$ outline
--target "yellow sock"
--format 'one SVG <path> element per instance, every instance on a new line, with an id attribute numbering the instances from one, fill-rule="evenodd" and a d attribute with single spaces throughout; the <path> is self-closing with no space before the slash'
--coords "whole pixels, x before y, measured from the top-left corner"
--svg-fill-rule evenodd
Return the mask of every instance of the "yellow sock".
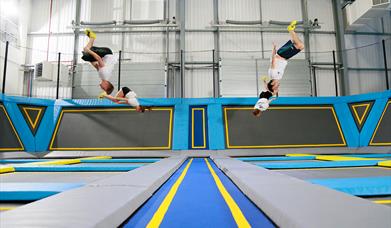
<path id="1" fill-rule="evenodd" d="M 292 31 L 295 30 L 297 22 L 297 20 L 293 20 L 288 27 L 287 26 L 288 31 Z"/>
<path id="2" fill-rule="evenodd" d="M 87 29 L 83 32 L 90 38 L 92 38 L 96 39 L 96 35 L 91 29 Z"/>

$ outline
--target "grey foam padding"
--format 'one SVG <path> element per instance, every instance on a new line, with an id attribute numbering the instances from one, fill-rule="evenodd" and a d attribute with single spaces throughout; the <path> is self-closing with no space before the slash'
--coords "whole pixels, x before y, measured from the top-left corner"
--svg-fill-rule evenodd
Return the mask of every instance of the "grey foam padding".
<path id="1" fill-rule="evenodd" d="M 6 110 L 2 103 L 0 103 L 0 149 L 9 149 L 16 150 L 14 149 L 22 150 L 22 146 L 23 147 L 17 137 L 17 133 L 16 132 L 13 128 L 11 124 L 12 124 L 8 118 L 6 112 Z"/>
<path id="2" fill-rule="evenodd" d="M 372 177 L 387 176 L 391 176 L 391 169 L 384 168 L 378 167 L 363 167 L 359 168 L 355 167 L 355 168 L 332 169 L 328 169 L 304 170 L 279 170 L 275 172 L 277 172 L 294 177 L 302 179 L 316 179 L 337 178 L 345 178 Z"/>
<path id="3" fill-rule="evenodd" d="M 295 178 L 275 172 L 234 159 L 225 157 L 214 157 L 212 158 L 217 165 L 241 190 L 248 197 L 280 227 L 316 228 L 342 227 L 346 228 L 391 227 L 391 208 L 382 205 L 378 205 L 361 198 L 355 197 L 339 192 Z"/>
<path id="4" fill-rule="evenodd" d="M 7 183 L 40 182 L 44 183 L 48 182 L 61 183 L 88 183 L 116 175 L 119 173 L 113 172 L 114 173 L 108 172 L 50 172 L 14 172 L 12 173 L 6 173 L 0 175 L 0 183 Z"/>
<path id="5" fill-rule="evenodd" d="M 389 100 L 385 111 L 374 137 L 372 141 L 372 143 L 391 143 L 391 100 Z"/>
<path id="6" fill-rule="evenodd" d="M 155 110 L 143 113 L 139 113 L 129 108 L 123 108 L 116 111 L 102 111 L 105 109 L 79 109 L 75 111 L 64 109 L 61 121 L 54 139 L 53 144 L 51 144 L 51 150 L 71 148 L 77 148 L 81 150 L 94 148 L 110 149 L 131 149 L 135 148 L 156 149 L 170 149 L 171 145 L 169 132 L 172 135 L 172 121 L 170 121 L 173 112 L 171 108 L 166 108 L 170 110 Z"/>
<path id="7" fill-rule="evenodd" d="M 105 228 L 110 227 L 117 227 L 124 221 L 152 195 L 177 169 L 184 161 L 186 157 L 180 156 L 165 159 L 123 174 L 113 176 L 87 185 L 83 187 L 67 191 L 21 207 L 11 211 L 0 214 L 0 228 L 15 227 L 99 227 Z"/>
<path id="8" fill-rule="evenodd" d="M 374 103 L 374 101 L 365 101 L 367 102 L 351 103 L 349 104 L 349 108 L 355 122 L 358 129 L 361 131 L 362 127 L 363 127 L 370 112 Z M 354 105 L 359 105 L 362 104 L 369 104 L 369 106 L 365 116 L 363 116 L 365 113 L 366 106 L 358 107 L 355 109 L 359 117 L 363 117 L 361 124 L 359 122 L 354 112 L 353 104 Z"/>
<path id="9" fill-rule="evenodd" d="M 319 107 L 310 106 L 303 109 L 299 107 L 290 106 L 285 108 L 280 106 L 279 109 L 273 109 L 272 107 L 259 118 L 252 117 L 251 110 L 243 109 L 228 109 L 224 108 L 224 114 L 227 121 L 225 123 L 228 135 L 228 141 L 226 141 L 227 148 L 237 148 L 249 146 L 253 147 L 272 146 L 278 147 L 287 146 L 298 146 L 302 147 L 318 145 L 339 146 L 345 145 L 338 124 L 338 120 L 335 119 L 332 109 L 332 106 L 328 106 L 327 109 L 318 109 Z"/>

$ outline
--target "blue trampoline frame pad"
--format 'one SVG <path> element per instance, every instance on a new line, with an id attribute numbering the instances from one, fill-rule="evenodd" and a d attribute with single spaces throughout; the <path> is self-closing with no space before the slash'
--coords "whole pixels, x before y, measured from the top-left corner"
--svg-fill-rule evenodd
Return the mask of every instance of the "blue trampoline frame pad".
<path id="1" fill-rule="evenodd" d="M 0 192 L 0 201 L 32 201 L 41 199 L 61 192 L 72 189 L 81 187 L 85 184 L 81 183 L 1 183 Z"/>
<path id="2" fill-rule="evenodd" d="M 285 156 L 279 156 L 261 157 L 242 157 L 236 158 L 236 159 L 247 162 L 266 161 L 286 161 L 305 160 L 315 160 L 317 156 L 313 155 L 310 156 L 291 156 L 293 157 Z"/>
<path id="3" fill-rule="evenodd" d="M 309 182 L 333 189 L 339 191 L 349 194 L 357 196 L 376 196 L 391 195 L 391 176 L 382 176 L 380 177 L 358 178 L 342 178 L 320 179 L 308 179 Z"/>
<path id="4" fill-rule="evenodd" d="M 373 166 L 377 166 L 378 162 L 383 161 L 381 160 L 359 160 L 357 161 L 326 161 L 318 162 L 320 161 L 314 162 L 306 162 L 284 163 L 265 163 L 255 164 L 258 166 L 269 169 L 293 169 L 314 168 L 329 168 L 350 167 L 360 167 Z"/>

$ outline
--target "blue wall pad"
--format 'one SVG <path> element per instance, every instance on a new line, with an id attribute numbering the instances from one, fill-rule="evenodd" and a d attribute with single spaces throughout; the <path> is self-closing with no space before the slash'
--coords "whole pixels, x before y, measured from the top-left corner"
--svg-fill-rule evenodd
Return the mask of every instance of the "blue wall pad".
<path id="1" fill-rule="evenodd" d="M 383 177 L 359 178 L 347 178 L 325 179 L 312 179 L 306 180 L 312 183 L 324 186 L 336 190 L 353 195 L 358 196 L 372 196 L 387 195 L 391 195 L 391 176 L 385 176 Z"/>
<path id="2" fill-rule="evenodd" d="M 372 166 L 376 166 L 379 161 L 382 161 L 380 160 L 364 160 L 360 161 L 336 161 L 314 162 L 308 162 L 286 163 L 263 163 L 257 164 L 258 166 L 263 167 L 269 169 L 290 169 L 311 168 L 327 168 L 348 167 L 357 167 Z"/>
<path id="3" fill-rule="evenodd" d="M 275 156 L 277 157 L 247 157 L 237 158 L 238 160 L 245 161 L 282 161 L 307 160 L 315 160 L 316 158 L 316 156 L 298 156 L 290 157 L 282 156 L 284 157 L 279 157 Z"/>
<path id="4" fill-rule="evenodd" d="M 40 152 L 49 150 L 53 133 L 55 132 L 57 122 L 63 109 L 78 109 L 91 108 L 95 109 L 114 108 L 128 108 L 128 106 L 116 104 L 108 100 L 88 99 L 78 99 L 54 100 L 34 98 L 10 96 L 0 94 L 0 100 L 7 112 L 20 138 L 23 147 L 13 149 L 24 150 L 28 152 Z M 276 108 L 286 106 L 297 106 L 332 107 L 335 111 L 340 127 L 345 139 L 344 146 L 353 147 L 368 146 L 374 133 L 383 111 L 391 97 L 391 89 L 383 92 L 363 94 L 350 96 L 332 97 L 280 97 L 274 101 L 270 110 L 257 123 L 267 119 L 266 117 L 271 115 L 272 112 L 276 112 Z M 143 105 L 151 105 L 157 107 L 175 107 L 174 111 L 172 139 L 172 147 L 169 149 L 178 150 L 188 150 L 191 145 L 189 145 L 189 126 L 191 107 L 206 107 L 207 114 L 208 144 L 210 150 L 218 150 L 227 149 L 225 135 L 223 107 L 247 107 L 251 108 L 257 100 L 256 96 L 251 98 L 141 98 L 140 101 Z M 37 106 L 47 107 L 43 114 L 41 123 L 34 135 L 24 119 L 18 105 Z M 354 119 L 349 108 L 349 104 L 363 102 L 374 101 L 371 109 L 367 111 L 365 123 L 363 122 L 361 132 L 357 127 Z M 257 137 L 254 145 L 261 142 L 266 147 L 282 146 L 264 142 L 265 138 Z M 240 121 L 256 121 L 246 112 Z M 293 141 L 294 147 L 299 147 L 297 138 Z M 292 145 L 284 144 L 283 147 L 292 147 Z M 231 140 L 236 140 L 239 138 L 235 136 Z M 65 140 L 61 136 L 60 140 Z M 332 146 L 327 144 L 322 146 Z M 119 146 L 115 143 L 114 147 Z M 313 120 L 318 123 L 317 119 Z"/>
<path id="5" fill-rule="evenodd" d="M 85 184 L 79 183 L 1 183 L 0 194 L 0 201 L 24 201 L 37 200 L 71 189 L 80 187 Z"/>
<path id="6" fill-rule="evenodd" d="M 55 166 L 32 166 L 14 167 L 16 172 L 123 172 L 130 171 L 137 168 L 141 167 L 143 165 L 125 166 L 86 166 L 84 167 L 67 165 L 61 166 L 63 165 L 57 165 Z"/>
<path id="7" fill-rule="evenodd" d="M 153 163 L 161 160 L 159 159 L 80 159 L 82 163 Z"/>

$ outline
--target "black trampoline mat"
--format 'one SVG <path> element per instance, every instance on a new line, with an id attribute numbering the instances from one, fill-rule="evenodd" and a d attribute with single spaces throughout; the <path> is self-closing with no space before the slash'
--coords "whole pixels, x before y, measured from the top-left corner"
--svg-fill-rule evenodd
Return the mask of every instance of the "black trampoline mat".
<path id="1" fill-rule="evenodd" d="M 5 107 L 0 102 L 0 151 L 3 150 L 7 151 L 8 150 L 24 150 L 23 146 L 16 132 L 8 115 L 7 114 Z"/>
<path id="2" fill-rule="evenodd" d="M 389 100 L 378 124 L 372 139 L 370 145 L 391 145 L 391 100 Z"/>
<path id="3" fill-rule="evenodd" d="M 167 107 L 165 108 L 155 108 L 151 111 L 140 113 L 131 108 L 102 109 L 66 109 L 62 110 L 56 130 L 50 146 L 50 150 L 121 150 L 144 149 L 171 149 L 173 108 Z"/>
<path id="4" fill-rule="evenodd" d="M 259 119 L 251 115 L 252 107 L 224 107 L 226 143 L 227 148 L 239 148 L 298 147 L 321 146 L 345 146 L 346 144 L 334 110 L 332 106 L 275 106 L 264 112 Z"/>

